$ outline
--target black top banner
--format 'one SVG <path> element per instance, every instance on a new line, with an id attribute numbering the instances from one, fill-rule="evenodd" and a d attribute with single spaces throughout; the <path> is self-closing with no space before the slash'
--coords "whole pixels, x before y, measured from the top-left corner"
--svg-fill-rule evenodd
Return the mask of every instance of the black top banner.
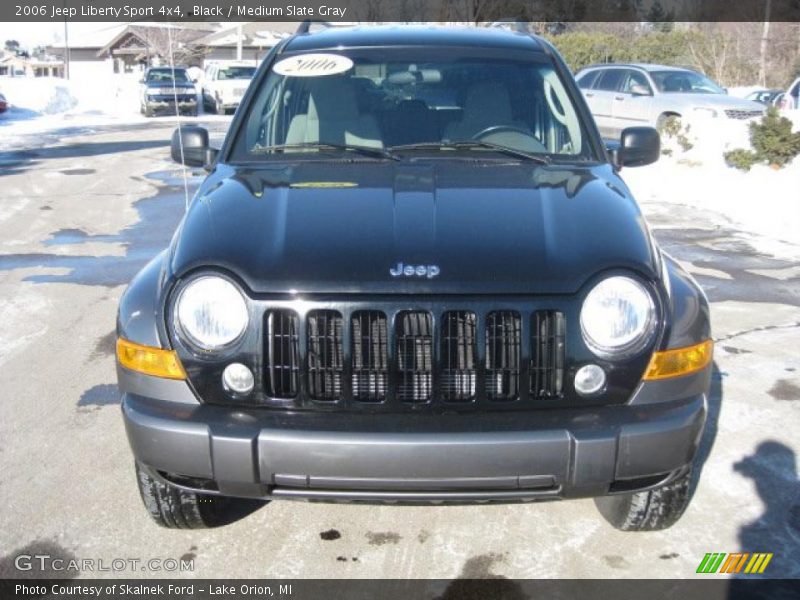
<path id="1" fill-rule="evenodd" d="M 627 0 L 315 0 L 48 0 L 1 0 L 0 5 L 0 22 L 31 21 L 52 22 L 93 21 L 118 22 L 155 21 L 168 22 L 207 21 L 219 22 L 316 20 L 330 22 L 490 22 L 503 20 L 537 22 L 604 22 L 615 21 L 656 22 L 749 21 L 800 22 L 800 0 Z"/>

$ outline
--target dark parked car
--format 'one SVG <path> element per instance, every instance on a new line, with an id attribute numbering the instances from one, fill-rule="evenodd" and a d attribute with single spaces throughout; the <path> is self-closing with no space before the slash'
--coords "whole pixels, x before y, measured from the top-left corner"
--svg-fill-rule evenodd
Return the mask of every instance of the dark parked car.
<path id="1" fill-rule="evenodd" d="M 141 81 L 140 98 L 140 111 L 150 118 L 158 113 L 174 114 L 178 113 L 196 116 L 198 112 L 197 97 L 194 83 L 185 68 L 155 67 L 147 70 L 144 77 Z"/>
<path id="2" fill-rule="evenodd" d="M 0 94 L 0 113 L 6 112 L 8 108 L 7 100 L 3 94 Z"/>
<path id="3" fill-rule="evenodd" d="M 144 504 L 156 522 L 169 527 L 201 527 L 225 522 L 242 498 L 418 503 L 505 502 L 594 497 L 601 512 L 615 527 L 626 530 L 660 529 L 675 523 L 688 504 L 693 461 L 705 423 L 712 357 L 708 303 L 693 278 L 657 245 L 618 170 L 655 162 L 660 152 L 658 132 L 648 127 L 629 128 L 607 149 L 569 71 L 555 49 L 544 39 L 497 29 L 368 27 L 299 33 L 275 46 L 260 66 L 220 149 L 211 148 L 205 128 L 184 126 L 173 134 L 172 157 L 209 170 L 170 245 L 135 277 L 119 304 L 117 355 L 122 410 Z"/>

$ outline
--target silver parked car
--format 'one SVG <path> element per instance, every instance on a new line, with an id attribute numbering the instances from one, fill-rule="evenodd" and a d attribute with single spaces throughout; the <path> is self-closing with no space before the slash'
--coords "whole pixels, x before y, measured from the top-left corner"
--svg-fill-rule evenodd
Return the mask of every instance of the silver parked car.
<path id="1" fill-rule="evenodd" d="M 724 89 L 702 74 L 688 69 L 650 64 L 607 64 L 587 67 L 577 73 L 576 78 L 599 128 L 604 136 L 617 137 L 624 128 L 637 125 L 662 126 L 669 116 L 705 115 L 712 118 L 741 120 L 763 116 L 766 107 L 755 102 L 729 96 Z"/>
<path id="2" fill-rule="evenodd" d="M 793 110 L 800 109 L 800 76 L 794 80 L 780 99 L 778 104 L 775 105 L 784 110 Z"/>

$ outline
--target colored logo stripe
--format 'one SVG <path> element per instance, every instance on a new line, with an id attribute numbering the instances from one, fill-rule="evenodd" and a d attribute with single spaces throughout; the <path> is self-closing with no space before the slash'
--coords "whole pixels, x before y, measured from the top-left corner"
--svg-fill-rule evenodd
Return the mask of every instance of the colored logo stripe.
<path id="1" fill-rule="evenodd" d="M 773 553 L 706 553 L 696 571 L 698 573 L 711 574 L 719 572 L 721 573 L 736 574 L 742 572 L 743 567 L 746 574 L 762 574 L 773 557 Z"/>
<path id="2" fill-rule="evenodd" d="M 745 573 L 763 573 L 766 567 L 770 561 L 773 555 L 772 553 L 754 553 L 750 561 L 745 569 Z"/>

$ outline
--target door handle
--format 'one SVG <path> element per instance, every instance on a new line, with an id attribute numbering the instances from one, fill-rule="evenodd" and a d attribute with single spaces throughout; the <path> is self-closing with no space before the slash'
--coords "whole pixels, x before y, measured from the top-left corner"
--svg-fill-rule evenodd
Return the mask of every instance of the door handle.
<path id="1" fill-rule="evenodd" d="M 585 93 L 585 97 L 590 98 L 594 96 L 594 94 L 592 93 L 587 93 L 589 92 Z"/>
<path id="2" fill-rule="evenodd" d="M 625 99 L 625 97 L 623 96 L 615 96 L 614 99 L 618 101 L 624 101 Z"/>

